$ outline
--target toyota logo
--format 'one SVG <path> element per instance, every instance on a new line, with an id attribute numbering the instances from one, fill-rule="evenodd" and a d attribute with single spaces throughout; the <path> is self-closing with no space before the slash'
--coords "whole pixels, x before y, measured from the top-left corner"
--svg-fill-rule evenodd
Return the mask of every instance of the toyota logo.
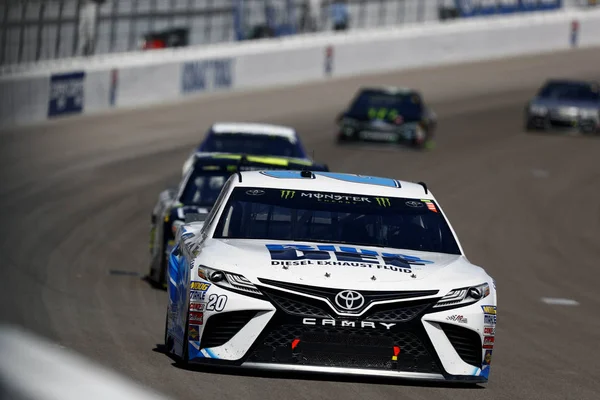
<path id="1" fill-rule="evenodd" d="M 365 301 L 363 296 L 359 293 L 355 291 L 349 290 L 345 290 L 338 293 L 335 297 L 335 303 L 341 308 L 349 311 L 353 311 L 359 309 L 364 305 Z"/>

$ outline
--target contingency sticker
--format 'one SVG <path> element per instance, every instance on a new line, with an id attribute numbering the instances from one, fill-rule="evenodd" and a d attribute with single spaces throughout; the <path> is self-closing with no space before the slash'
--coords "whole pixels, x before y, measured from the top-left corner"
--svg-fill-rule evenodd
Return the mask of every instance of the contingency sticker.
<path id="1" fill-rule="evenodd" d="M 420 200 L 423 201 L 426 205 L 429 210 L 433 212 L 438 212 L 436 207 L 434 203 L 431 200 L 425 199 Z"/>
<path id="2" fill-rule="evenodd" d="M 190 323 L 188 331 L 188 340 L 193 341 L 198 341 L 199 337 L 199 333 L 200 327 L 196 325 L 191 325 Z"/>
<path id="3" fill-rule="evenodd" d="M 202 325 L 203 323 L 203 312 L 195 312 L 191 311 L 189 314 L 189 323 L 191 324 L 198 325 Z"/>

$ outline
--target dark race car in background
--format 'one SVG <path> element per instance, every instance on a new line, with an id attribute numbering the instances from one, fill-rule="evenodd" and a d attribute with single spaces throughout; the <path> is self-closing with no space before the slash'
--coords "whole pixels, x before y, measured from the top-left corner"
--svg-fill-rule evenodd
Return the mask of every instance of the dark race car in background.
<path id="1" fill-rule="evenodd" d="M 382 142 L 398 144 L 407 144 L 416 148 L 432 148 L 434 135 L 437 124 L 436 114 L 425 104 L 420 92 L 411 89 L 395 88 L 362 88 L 355 97 L 348 109 L 338 116 L 337 121 L 338 126 L 337 139 L 339 143 L 358 142 Z"/>
<path id="2" fill-rule="evenodd" d="M 284 157 L 294 162 L 312 165 L 313 161 L 306 153 L 297 133 L 293 128 L 286 126 L 258 123 L 228 122 L 217 122 L 211 126 L 202 142 L 194 149 L 183 165 L 183 175 L 190 167 L 197 153 L 227 153 L 263 156 Z"/>
<path id="3" fill-rule="evenodd" d="M 150 282 L 165 287 L 166 267 L 169 255 L 174 244 L 175 235 L 178 225 L 184 224 L 187 214 L 207 216 L 220 194 L 223 186 L 231 175 L 239 171 L 262 170 L 294 170 L 329 171 L 327 165 L 293 160 L 283 157 L 272 157 L 248 156 L 240 154 L 208 153 L 197 153 L 194 157 L 191 165 L 177 188 L 168 189 L 161 192 L 151 215 L 150 246 L 150 265 L 148 277 Z"/>
<path id="4" fill-rule="evenodd" d="M 535 97 L 526 105 L 525 114 L 525 129 L 529 131 L 540 130 L 546 131 L 551 130 L 560 130 L 570 132 L 574 131 L 589 134 L 600 132 L 600 85 L 596 82 L 561 79 L 547 80 Z"/>

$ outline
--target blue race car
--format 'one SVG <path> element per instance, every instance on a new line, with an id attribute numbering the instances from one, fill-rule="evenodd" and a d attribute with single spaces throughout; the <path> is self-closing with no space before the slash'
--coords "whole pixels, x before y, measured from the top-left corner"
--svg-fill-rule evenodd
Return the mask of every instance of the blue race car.
<path id="1" fill-rule="evenodd" d="M 293 162 L 307 162 L 312 164 L 313 160 L 309 158 L 305 151 L 296 131 L 291 127 L 259 123 L 218 122 L 211 126 L 205 138 L 190 155 L 183 165 L 183 175 L 190 169 L 197 153 L 218 153 L 241 154 L 257 156 L 270 156 L 280 158 L 286 158 Z"/>

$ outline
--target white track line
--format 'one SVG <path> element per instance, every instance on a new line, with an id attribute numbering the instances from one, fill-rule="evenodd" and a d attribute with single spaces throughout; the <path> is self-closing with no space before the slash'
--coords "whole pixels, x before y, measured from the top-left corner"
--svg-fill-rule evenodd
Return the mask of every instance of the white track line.
<path id="1" fill-rule="evenodd" d="M 551 298 L 543 297 L 545 298 L 541 298 L 542 302 L 553 305 L 574 306 L 576 306 L 580 304 L 576 300 L 563 298 Z"/>

